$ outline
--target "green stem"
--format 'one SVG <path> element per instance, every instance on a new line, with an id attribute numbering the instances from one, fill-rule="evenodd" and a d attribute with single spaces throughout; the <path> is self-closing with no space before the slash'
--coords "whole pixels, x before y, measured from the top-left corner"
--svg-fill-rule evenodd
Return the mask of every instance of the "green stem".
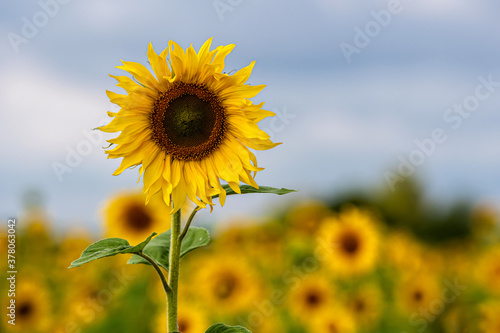
<path id="1" fill-rule="evenodd" d="M 138 255 L 146 260 L 154 267 L 161 279 L 166 294 L 169 294 L 171 291 L 171 289 L 167 282 L 165 277 L 160 268 L 153 259 L 146 255 L 141 252 L 141 253 L 136 254 Z"/>
<path id="2" fill-rule="evenodd" d="M 173 333 L 178 332 L 177 313 L 178 283 L 179 277 L 180 255 L 180 248 L 181 242 L 179 238 L 181 230 L 181 211 L 180 209 L 172 215 L 171 232 L 171 238 L 169 258 L 169 267 L 168 284 L 171 288 L 171 292 L 167 294 L 167 329 L 169 333 Z"/>
<path id="3" fill-rule="evenodd" d="M 196 206 L 189 217 L 183 230 L 180 236 L 179 237 L 181 243 L 183 239 L 187 233 L 188 230 L 193 219 L 197 212 L 198 212 L 199 206 Z"/>

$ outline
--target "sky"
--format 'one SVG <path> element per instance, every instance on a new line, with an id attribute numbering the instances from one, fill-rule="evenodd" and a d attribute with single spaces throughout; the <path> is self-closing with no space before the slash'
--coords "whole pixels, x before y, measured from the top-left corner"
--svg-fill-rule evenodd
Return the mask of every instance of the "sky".
<path id="1" fill-rule="evenodd" d="M 109 121 L 105 112 L 118 110 L 107 98 L 105 90 L 121 91 L 107 74 L 124 75 L 117 67 L 124 60 L 147 63 L 146 53 L 149 41 L 159 53 L 171 38 L 185 48 L 191 44 L 198 49 L 207 38 L 213 37 L 213 46 L 235 44 L 235 50 L 227 57 L 226 70 L 238 69 L 256 61 L 249 83 L 268 85 L 253 101 L 266 102 L 265 107 L 277 113 L 275 120 L 265 119 L 259 124 L 281 145 L 270 151 L 257 152 L 259 164 L 267 168 L 256 177 L 258 184 L 299 189 L 288 198 L 266 195 L 229 198 L 224 208 L 198 214 L 203 222 L 223 221 L 235 216 L 257 217 L 298 198 L 329 196 L 354 188 L 391 189 L 410 175 L 422 181 L 430 197 L 447 202 L 460 198 L 500 205 L 500 28 L 500 3 L 495 1 L 429 0 L 352 1 L 348 0 L 274 1 L 223 0 L 195 1 L 109 1 L 43 0 L 0 3 L 0 156 L 0 217 L 22 216 L 24 193 L 35 190 L 42 194 L 44 204 L 58 229 L 66 229 L 81 225 L 99 231 L 104 201 L 117 191 L 139 189 L 137 169 L 128 170 L 118 177 L 112 176 L 120 160 L 107 160 L 102 148 L 112 136 L 90 130 Z"/>

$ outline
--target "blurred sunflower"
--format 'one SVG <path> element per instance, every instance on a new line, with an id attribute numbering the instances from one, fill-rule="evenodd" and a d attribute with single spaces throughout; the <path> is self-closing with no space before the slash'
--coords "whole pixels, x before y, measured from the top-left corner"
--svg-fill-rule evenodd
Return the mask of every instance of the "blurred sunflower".
<path id="1" fill-rule="evenodd" d="M 429 309 L 433 301 L 441 299 L 441 290 L 437 276 L 428 272 L 419 272 L 419 273 L 406 276 L 400 282 L 396 292 L 397 304 L 400 311 L 406 315 L 410 315 L 414 313 Z"/>
<path id="2" fill-rule="evenodd" d="M 420 255 L 421 251 L 421 246 L 411 235 L 405 232 L 397 231 L 393 231 L 386 235 L 384 241 L 384 246 L 383 250 L 386 261 L 391 265 L 402 270 L 409 270 L 414 271 L 420 269 L 423 263 Z"/>
<path id="3" fill-rule="evenodd" d="M 480 309 L 481 317 L 479 325 L 482 333 L 487 333 L 500 332 L 500 301 L 490 301 L 481 305 Z"/>
<path id="4" fill-rule="evenodd" d="M 210 325 L 206 315 L 198 306 L 188 305 L 184 303 L 180 303 L 178 309 L 178 328 L 180 333 L 195 333 L 204 332 Z M 164 333 L 166 330 L 166 326 L 167 318 L 166 311 L 162 311 L 156 318 L 153 322 L 154 323 L 153 332 L 158 333 Z"/>
<path id="5" fill-rule="evenodd" d="M 58 255 L 56 259 L 56 263 L 61 267 L 67 268 L 75 258 L 79 258 L 82 252 L 93 242 L 92 238 L 86 230 L 79 230 L 73 230 L 65 236 L 59 244 L 58 249 Z M 71 274 L 78 275 L 82 273 L 75 270 L 66 270 Z"/>
<path id="6" fill-rule="evenodd" d="M 490 291 L 496 294 L 500 294 L 500 246 L 496 246 L 489 249 L 480 257 L 476 272 L 476 277 L 478 281 Z"/>
<path id="7" fill-rule="evenodd" d="M 277 318 L 278 317 L 274 315 L 272 316 L 266 317 L 262 323 L 257 325 L 250 326 L 249 329 L 252 333 L 269 333 L 286 332 L 283 323 Z"/>
<path id="8" fill-rule="evenodd" d="M 349 276 L 366 273 L 372 270 L 375 266 L 378 258 L 379 250 L 379 234 L 374 222 L 373 217 L 367 212 L 351 206 L 343 209 L 336 217 L 327 217 L 318 233 L 318 246 L 326 255 L 325 259 L 334 273 L 345 276 Z"/>
<path id="9" fill-rule="evenodd" d="M 134 192 L 128 192 L 115 195 L 106 203 L 104 211 L 106 237 L 117 237 L 126 239 L 133 245 L 140 243 L 153 232 L 160 233 L 166 231 L 169 227 L 168 219 L 169 211 L 161 199 L 156 197 L 147 205 L 144 204 L 144 198 L 143 194 Z"/>
<path id="10" fill-rule="evenodd" d="M 228 313 L 234 313 L 249 308 L 260 295 L 261 286 L 258 277 L 255 273 L 250 265 L 246 263 L 242 257 L 228 256 L 227 252 L 220 255 L 211 257 L 206 259 L 202 267 L 195 273 L 194 282 L 198 287 L 198 291 L 205 302 L 210 308 L 216 308 L 219 314 Z"/>
<path id="11" fill-rule="evenodd" d="M 315 200 L 308 200 L 300 203 L 293 207 L 288 213 L 286 218 L 291 228 L 289 228 L 290 232 L 301 236 L 302 238 L 305 235 L 309 237 L 317 231 L 325 217 L 333 213 L 327 208 L 323 202 Z"/>
<path id="12" fill-rule="evenodd" d="M 323 275 L 313 274 L 305 277 L 290 291 L 289 300 L 288 302 L 291 312 L 303 321 L 308 321 L 316 316 L 320 315 L 332 305 L 332 303 L 334 292 L 333 288 Z"/>
<path id="13" fill-rule="evenodd" d="M 240 193 L 240 180 L 258 189 L 254 178 L 256 172 L 261 170 L 254 155 L 248 148 L 263 150 L 275 147 L 268 134 L 258 128 L 257 122 L 275 113 L 261 109 L 264 103 L 254 105 L 249 99 L 257 95 L 266 85 L 253 86 L 246 84 L 255 62 L 231 75 L 224 73 L 225 58 L 233 49 L 234 45 L 220 46 L 210 52 L 212 38 L 208 39 L 197 53 L 191 45 L 185 52 L 176 42 L 170 41 L 168 47 L 158 56 L 150 44 L 147 55 L 155 76 L 145 67 L 139 63 L 125 62 L 119 67 L 132 75 L 136 81 L 126 76 L 111 76 L 118 80 L 118 86 L 126 90 L 127 96 L 107 91 L 110 101 L 122 107 L 118 113 L 108 112 L 109 117 L 115 117 L 108 125 L 98 128 L 105 132 L 122 132 L 117 138 L 107 141 L 118 146 L 106 151 L 108 158 L 123 158 L 120 166 L 113 175 L 118 175 L 127 168 L 140 165 L 139 173 L 144 175 L 143 191 L 146 195 L 146 204 L 156 192 L 161 192 L 165 203 L 176 211 L 182 206 L 187 197 L 199 206 L 205 208 L 207 204 L 212 205 L 212 196 L 219 194 L 221 206 L 225 201 L 225 192 L 219 181 L 225 180 L 235 192 Z"/>
<path id="14" fill-rule="evenodd" d="M 20 279 L 17 283 L 15 300 L 16 310 L 15 325 L 9 325 L 9 327 L 15 331 L 28 332 L 32 333 L 39 332 L 47 332 L 52 323 L 51 312 L 51 297 L 49 296 L 49 292 L 45 285 L 40 280 L 32 278 L 28 279 Z"/>
<path id="15" fill-rule="evenodd" d="M 307 323 L 308 332 L 313 333 L 356 333 L 357 329 L 356 327 L 356 323 L 350 313 L 342 307 L 338 305 L 334 305 L 326 311 L 319 315 L 314 318 Z"/>
<path id="16" fill-rule="evenodd" d="M 357 288 L 353 293 L 349 293 L 346 302 L 346 308 L 359 325 L 370 329 L 377 324 L 383 309 L 383 294 L 378 286 L 370 284 Z"/>

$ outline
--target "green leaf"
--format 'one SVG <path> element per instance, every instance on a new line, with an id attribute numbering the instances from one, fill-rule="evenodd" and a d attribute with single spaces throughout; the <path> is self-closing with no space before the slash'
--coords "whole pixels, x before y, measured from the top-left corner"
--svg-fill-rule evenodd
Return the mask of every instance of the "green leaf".
<path id="1" fill-rule="evenodd" d="M 81 255 L 80 258 L 72 262 L 69 268 L 79 267 L 83 264 L 88 263 L 94 260 L 119 254 L 140 253 L 151 240 L 157 233 L 152 233 L 146 240 L 135 246 L 131 246 L 127 240 L 119 238 L 111 238 L 100 240 L 92 244 L 85 249 Z"/>
<path id="2" fill-rule="evenodd" d="M 251 333 L 249 330 L 243 327 L 239 326 L 230 326 L 220 323 L 219 323 L 210 327 L 206 332 L 207 333 Z"/>
<path id="3" fill-rule="evenodd" d="M 170 229 L 154 238 L 144 249 L 143 253 L 151 258 L 160 266 L 167 270 L 169 269 L 169 254 L 171 233 Z M 200 227 L 190 227 L 183 240 L 181 246 L 180 256 L 181 258 L 188 253 L 197 248 L 207 245 L 210 240 L 209 232 L 205 229 Z M 129 259 L 128 264 L 145 264 L 150 265 L 150 263 L 140 256 L 134 255 Z"/>
<path id="4" fill-rule="evenodd" d="M 266 186 L 261 186 L 257 189 L 251 186 L 247 185 L 242 185 L 241 187 L 240 185 L 241 194 L 256 193 L 267 193 L 281 195 L 287 194 L 292 192 L 296 192 L 296 190 L 292 190 L 284 188 L 277 188 Z M 222 185 L 222 186 L 226 192 L 226 196 L 227 195 L 239 194 L 233 190 L 229 185 L 225 184 L 226 185 Z M 212 198 L 216 198 L 220 195 L 216 195 Z"/>

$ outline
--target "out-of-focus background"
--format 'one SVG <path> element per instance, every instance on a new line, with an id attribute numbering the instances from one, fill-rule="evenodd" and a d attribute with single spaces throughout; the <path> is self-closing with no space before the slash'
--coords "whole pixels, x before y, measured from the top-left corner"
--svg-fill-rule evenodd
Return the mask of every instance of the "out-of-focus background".
<path id="1" fill-rule="evenodd" d="M 122 193 L 139 190 L 137 168 L 112 177 L 119 160 L 107 160 L 102 148 L 109 137 L 91 129 L 108 121 L 106 111 L 117 111 L 105 95 L 105 90 L 119 91 L 109 74 L 119 74 L 120 59 L 145 63 L 149 41 L 159 53 L 171 38 L 184 47 L 192 43 L 197 50 L 207 38 L 214 36 L 213 45 L 237 44 L 225 63 L 229 71 L 257 62 L 249 83 L 268 85 L 253 101 L 262 102 L 278 116 L 260 122 L 275 141 L 284 143 L 271 151 L 257 152 L 259 164 L 267 168 L 256 177 L 259 184 L 300 190 L 287 196 L 257 195 L 227 198 L 226 207 L 198 213 L 196 223 L 213 230 L 214 245 L 186 259 L 187 283 L 208 285 L 200 295 L 185 293 L 187 332 L 204 332 L 194 324 L 222 320 L 251 327 L 256 332 L 471 332 L 500 330 L 496 317 L 500 271 L 497 252 L 500 197 L 500 131 L 500 56 L 499 4 L 492 2 L 411 0 L 369 1 L 273 1 L 219 0 L 188 2 L 43 0 L 0 3 L 0 108 L 3 116 L 0 125 L 0 215 L 5 233 L 9 216 L 18 219 L 20 274 L 34 277 L 22 287 L 25 295 L 38 295 L 26 300 L 24 331 L 35 332 L 33 322 L 41 332 L 152 332 L 158 325 L 145 325 L 162 311 L 151 283 L 155 277 L 135 266 L 122 266 L 125 257 L 67 272 L 63 269 L 91 242 L 106 235 L 119 236 L 127 230 L 113 224 L 110 214 L 132 200 Z M 230 252 L 238 255 L 226 261 L 237 272 L 218 272 L 210 261 Z M 331 242 L 343 245 L 322 253 L 322 244 Z M 200 260 L 207 260 L 207 269 L 200 271 L 194 266 Z M 363 227 L 350 229 L 343 225 L 344 220 Z M 237 285 L 254 286 L 239 295 Z M 216 288 L 205 281 L 218 281 L 214 276 L 222 279 Z M 122 288 L 108 286 L 115 279 Z"/>

